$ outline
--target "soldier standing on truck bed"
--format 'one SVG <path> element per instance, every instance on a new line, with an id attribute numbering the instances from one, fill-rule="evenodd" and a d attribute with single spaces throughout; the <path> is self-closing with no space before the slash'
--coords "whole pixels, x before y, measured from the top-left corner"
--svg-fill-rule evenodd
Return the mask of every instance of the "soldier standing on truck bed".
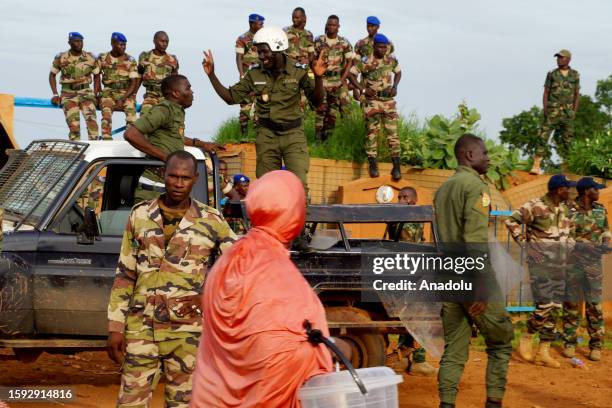
<path id="1" fill-rule="evenodd" d="M 193 95 L 189 81 L 184 75 L 170 75 L 161 82 L 161 91 L 164 98 L 161 102 L 144 114 L 131 126 L 126 130 L 124 137 L 134 147 L 154 159 L 165 161 L 168 155 L 178 150 L 184 150 L 185 144 L 201 148 L 207 151 L 222 150 L 224 149 L 215 143 L 205 142 L 196 138 L 188 138 L 184 136 L 185 130 L 185 109 L 192 105 Z M 165 192 L 163 177 L 159 168 L 146 168 L 139 180 L 134 196 L 134 203 L 155 198 Z"/>
<path id="2" fill-rule="evenodd" d="M 551 132 L 559 155 L 565 163 L 568 156 L 570 145 L 574 135 L 574 125 L 580 97 L 580 77 L 578 72 L 570 67 L 571 55 L 570 51 L 564 49 L 555 54 L 558 68 L 548 72 L 544 86 L 543 101 L 543 111 L 544 117 L 539 135 L 540 139 L 539 144 L 530 173 L 539 175 L 542 158 L 550 155 L 548 143 Z"/>
<path id="3" fill-rule="evenodd" d="M 322 142 L 326 140 L 335 127 L 336 117 L 340 112 L 342 104 L 342 99 L 348 95 L 348 91 L 346 83 L 352 63 L 353 57 L 352 46 L 346 38 L 338 35 L 338 31 L 340 26 L 339 17 L 335 15 L 328 16 L 325 28 L 325 34 L 318 37 L 315 41 L 315 50 L 318 55 L 324 53 L 327 63 L 327 68 L 324 79 L 325 97 L 324 102 L 316 109 L 315 130 L 316 140 Z"/>
<path id="4" fill-rule="evenodd" d="M 119 261 L 108 307 L 108 354 L 117 363 L 123 361 L 121 383 L 117 407 L 148 406 L 153 392 L 151 379 L 158 375 L 161 367 L 166 376 L 165 395 L 165 407 L 187 407 L 191 398 L 192 378 L 201 331 L 202 319 L 200 300 L 210 257 L 228 250 L 237 238 L 218 211 L 190 198 L 191 191 L 198 178 L 197 161 L 190 153 L 178 150 L 168 156 L 164 176 L 166 193 L 158 198 L 140 203 L 132 209 L 124 232 Z"/>
<path id="5" fill-rule="evenodd" d="M 83 36 L 77 32 L 70 32 L 68 38 L 70 50 L 57 54 L 53 60 L 49 76 L 49 82 L 53 95 L 51 101 L 53 105 L 62 105 L 69 131 L 69 140 L 80 140 L 80 116 L 78 112 L 82 112 L 87 125 L 89 140 L 98 140 L 98 129 L 94 94 L 91 88 L 92 78 L 99 75 L 99 69 L 95 57 L 92 53 L 83 51 Z M 57 91 L 56 77 L 57 73 L 61 73 L 61 98 Z"/>
<path id="6" fill-rule="evenodd" d="M 508 364 L 512 351 L 513 328 L 490 266 L 483 271 L 482 279 L 486 286 L 488 304 L 478 297 L 469 302 L 443 302 L 441 317 L 443 325 L 445 345 L 438 376 L 440 402 L 440 408 L 454 408 L 459 384 L 468 356 L 471 333 L 471 322 L 475 323 L 485 340 L 488 359 L 487 363 L 486 380 L 487 399 L 486 408 L 501 408 L 507 379 Z M 486 173 L 489 163 L 486 147 L 483 140 L 471 134 L 465 134 L 456 141 L 454 151 L 459 165 L 455 174 L 444 183 L 435 193 L 434 204 L 437 224 L 441 243 L 468 246 L 473 249 L 474 244 L 487 245 L 490 202 L 490 194 L 488 185 L 480 176 Z"/>
<path id="7" fill-rule="evenodd" d="M 365 101 L 363 105 L 367 131 L 365 148 L 369 163 L 369 175 L 374 178 L 379 176 L 377 161 L 377 140 L 381 130 L 385 132 L 391 153 L 393 167 L 391 173 L 393 181 L 397 181 L 401 179 L 400 154 L 400 145 L 398 133 L 398 116 L 396 108 L 396 102 L 394 98 L 397 94 L 397 88 L 401 78 L 401 69 L 397 60 L 394 55 L 387 52 L 390 45 L 388 38 L 382 34 L 375 34 L 374 39 L 374 52 L 368 56 L 364 56 L 352 66 L 350 79 L 354 86 L 358 88 Z M 361 82 L 356 78 L 361 74 Z"/>
<path id="8" fill-rule="evenodd" d="M 100 90 L 100 81 L 95 81 L 94 90 L 99 102 L 98 104 L 102 112 L 101 126 L 102 130 L 102 139 L 107 140 L 112 140 L 112 117 L 113 111 L 124 111 L 127 125 L 133 124 L 136 119 L 136 100 L 135 100 L 139 77 L 136 60 L 125 52 L 127 39 L 122 33 L 114 32 L 111 37 L 112 51 L 100 54 L 97 61 L 101 76 L 101 81 L 104 86 L 104 90 Z"/>
<path id="9" fill-rule="evenodd" d="M 257 49 L 253 42 L 253 38 L 257 31 L 262 28 L 265 20 L 263 16 L 256 14 L 251 14 L 249 17 L 249 30 L 240 36 L 236 41 L 235 49 L 236 55 L 236 63 L 241 80 L 251 66 L 259 62 Z M 239 121 L 241 130 L 241 138 L 246 141 L 248 130 L 248 125 L 253 109 L 254 100 L 252 95 L 249 95 L 240 105 Z M 255 116 L 252 121 L 256 122 Z"/>
<path id="10" fill-rule="evenodd" d="M 169 42 L 169 38 L 165 31 L 159 31 L 154 34 L 153 40 L 155 47 L 153 50 L 142 52 L 139 57 L 138 64 L 138 73 L 142 76 L 141 81 L 146 90 L 141 108 L 141 116 L 162 100 L 163 96 L 161 89 L 161 81 L 170 75 L 178 73 L 179 67 L 179 62 L 175 55 L 166 52 Z"/>

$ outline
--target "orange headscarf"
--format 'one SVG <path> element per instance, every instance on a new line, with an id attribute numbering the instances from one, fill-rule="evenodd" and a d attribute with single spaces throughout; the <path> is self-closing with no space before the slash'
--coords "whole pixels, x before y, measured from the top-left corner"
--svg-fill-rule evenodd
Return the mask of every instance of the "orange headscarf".
<path id="1" fill-rule="evenodd" d="M 325 335 L 329 335 L 324 309 L 317 296 L 290 259 L 286 245 L 301 232 L 305 218 L 305 196 L 303 186 L 297 177 L 288 171 L 272 171 L 251 184 L 246 200 L 247 209 L 253 228 L 217 261 L 207 277 L 203 297 L 203 328 L 194 377 L 191 407 L 203 408 L 222 407 L 240 407 L 291 408 L 300 406 L 297 393 L 302 384 L 313 375 L 331 371 L 332 366 L 330 352 L 322 345 L 314 346 L 307 342 L 303 322 L 306 318 Z"/>

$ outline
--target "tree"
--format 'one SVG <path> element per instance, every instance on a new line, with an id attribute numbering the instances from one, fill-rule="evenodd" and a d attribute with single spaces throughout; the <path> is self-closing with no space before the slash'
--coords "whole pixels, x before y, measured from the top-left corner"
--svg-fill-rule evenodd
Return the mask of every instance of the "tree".
<path id="1" fill-rule="evenodd" d="M 608 117 L 608 129 L 612 129 L 612 74 L 606 79 L 597 81 L 597 85 L 595 95 L 596 100 L 607 113 Z"/>
<path id="2" fill-rule="evenodd" d="M 600 103 L 595 101 L 589 95 L 581 95 L 580 98 L 579 108 L 576 114 L 575 125 L 575 137 L 578 141 L 604 132 L 609 124 L 610 119 L 607 113 L 603 111 Z"/>
<path id="3" fill-rule="evenodd" d="M 503 129 L 500 133 L 500 140 L 515 149 L 519 150 L 528 157 L 535 155 L 537 147 L 539 143 L 539 133 L 542 120 L 542 109 L 534 105 L 531 109 L 521 112 L 517 115 L 502 120 Z"/>

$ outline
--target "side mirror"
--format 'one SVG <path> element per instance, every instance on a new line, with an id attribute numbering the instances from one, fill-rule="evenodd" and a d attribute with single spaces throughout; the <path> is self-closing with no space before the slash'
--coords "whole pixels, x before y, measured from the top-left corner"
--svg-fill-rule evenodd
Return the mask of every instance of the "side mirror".
<path id="1" fill-rule="evenodd" d="M 100 233 L 98 228 L 98 224 L 95 212 L 92 208 L 86 208 L 84 214 L 84 220 L 82 226 L 78 230 L 77 243 L 81 245 L 93 245 L 95 240 L 99 238 Z"/>

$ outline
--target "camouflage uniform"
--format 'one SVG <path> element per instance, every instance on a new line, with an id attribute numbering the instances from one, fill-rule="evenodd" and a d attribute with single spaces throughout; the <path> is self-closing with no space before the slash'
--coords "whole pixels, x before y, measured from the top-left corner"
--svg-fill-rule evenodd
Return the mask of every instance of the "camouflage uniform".
<path id="1" fill-rule="evenodd" d="M 545 114 L 540 133 L 540 145 L 538 148 L 538 155 L 544 157 L 548 154 L 548 142 L 551 131 L 555 131 L 553 137 L 559 154 L 563 159 L 567 159 L 571 141 L 574 135 L 574 127 L 575 113 L 573 109 L 575 92 L 580 89 L 580 78 L 579 74 L 576 70 L 570 69 L 567 76 L 563 76 L 560 69 L 555 69 L 547 74 L 546 80 L 544 86 L 549 92 L 548 96 L 547 111 Z"/>
<path id="2" fill-rule="evenodd" d="M 132 124 L 136 119 L 136 105 L 135 94 L 128 98 L 124 99 L 125 94 L 129 87 L 132 79 L 136 79 L 140 77 L 137 70 L 137 64 L 133 57 L 126 54 L 120 57 L 114 57 L 110 52 L 100 54 L 97 61 L 100 71 L 104 88 L 101 95 L 100 103 L 100 107 L 102 114 L 101 126 L 102 130 L 102 138 L 106 140 L 112 140 L 112 117 L 113 111 L 123 111 L 126 116 L 126 124 Z"/>
<path id="3" fill-rule="evenodd" d="M 374 47 L 373 36 L 372 38 L 368 36 L 360 40 L 356 43 L 354 48 L 355 52 L 355 58 L 356 62 L 362 59 L 362 57 L 368 57 L 372 55 Z M 387 49 L 387 54 L 393 54 L 394 50 L 394 45 L 390 42 Z"/>
<path id="4" fill-rule="evenodd" d="M 164 234 L 164 223 L 158 199 L 137 204 L 130 214 L 124 235 L 114 283 L 111 291 L 108 309 L 109 332 L 124 332 L 127 346 L 117 407 L 146 407 L 150 401 L 152 392 L 152 383 L 161 367 L 166 375 L 165 407 L 187 407 L 191 396 L 192 378 L 201 330 L 201 314 L 196 310 L 188 316 L 177 315 L 177 311 L 180 306 L 180 297 L 200 295 L 211 258 L 215 253 L 227 251 L 236 238 L 220 214 L 214 209 L 192 199 L 191 203 L 170 240 L 166 242 Z"/>
<path id="5" fill-rule="evenodd" d="M 505 222 L 506 226 L 515 240 L 521 243 L 527 242 L 527 249 L 531 286 L 535 303 L 536 309 L 528 321 L 528 333 L 539 333 L 540 341 L 553 341 L 555 337 L 555 317 L 560 313 L 562 300 L 565 295 L 565 274 L 570 251 L 574 244 L 575 224 L 571 218 L 568 206 L 563 202 L 555 207 L 550 196 L 547 194 L 540 198 L 532 199 L 516 210 L 512 214 Z M 544 262 L 538 263 L 529 255 L 536 250 L 546 258 Z M 521 230 L 525 226 L 525 237 Z"/>
<path id="6" fill-rule="evenodd" d="M 603 244 L 605 238 L 610 239 L 611 235 L 609 229 L 606 208 L 601 204 L 594 202 L 591 210 L 586 210 L 578 199 L 570 203 L 570 213 L 575 223 L 576 231 L 576 250 L 573 257 L 574 263 L 573 268 L 568 272 L 567 293 L 566 300 L 563 305 L 564 309 L 563 321 L 564 325 L 564 338 L 566 345 L 576 345 L 577 341 L 576 331 L 579 326 L 580 316 L 581 297 L 584 293 L 587 328 L 590 338 L 589 345 L 591 349 L 602 349 L 604 333 L 604 324 L 601 300 L 602 296 L 602 268 L 601 257 L 596 247 Z"/>
<path id="7" fill-rule="evenodd" d="M 285 53 L 288 56 L 292 59 L 302 64 L 306 64 L 307 68 L 310 64 L 309 53 L 314 53 L 315 51 L 313 34 L 308 29 L 300 30 L 292 26 L 283 28 L 287 35 L 289 46 Z"/>
<path id="8" fill-rule="evenodd" d="M 178 73 L 179 63 L 175 55 L 167 53 L 158 56 L 151 50 L 140 54 L 138 62 L 138 71 L 142 76 L 142 83 L 146 90 L 141 108 L 141 115 L 145 114 L 152 107 L 158 104 L 163 98 L 161 91 L 161 81 L 171 74 Z"/>
<path id="9" fill-rule="evenodd" d="M 362 81 L 366 89 L 370 89 L 376 92 L 376 97 L 365 97 L 364 112 L 367 126 L 366 147 L 366 154 L 370 157 L 377 157 L 377 139 L 381 129 L 385 129 L 392 157 L 397 157 L 400 153 L 400 145 L 397 128 L 398 118 L 394 97 L 389 95 L 389 90 L 393 85 L 393 75 L 401 72 L 400 66 L 397 60 L 391 53 L 381 59 L 375 58 L 373 54 L 357 61 L 350 71 L 355 76 L 361 74 Z"/>
<path id="10" fill-rule="evenodd" d="M 57 54 L 52 62 L 51 73 L 56 74 L 61 72 L 61 99 L 62 105 L 69 131 L 69 140 L 80 140 L 80 120 L 79 111 L 82 112 L 87 125 L 88 134 L 89 140 L 96 140 L 98 137 L 98 129 L 96 113 L 95 98 L 90 85 L 92 81 L 92 75 L 97 75 L 99 71 L 95 56 L 91 53 L 84 51 L 79 55 L 75 57 L 69 50 L 65 52 Z"/>
<path id="11" fill-rule="evenodd" d="M 351 63 L 353 58 L 352 47 L 349 41 L 342 36 L 338 36 L 334 39 L 330 39 L 325 35 L 320 35 L 315 41 L 315 48 L 317 56 L 322 52 L 325 52 L 327 64 L 327 69 L 324 76 L 323 83 L 326 93 L 324 102 L 316 109 L 315 130 L 327 132 L 333 130 L 335 126 L 336 116 L 341 110 L 343 94 L 349 95 L 347 89 L 341 78 L 347 64 Z"/>
<path id="12" fill-rule="evenodd" d="M 242 67 L 245 74 L 252 65 L 259 63 L 259 61 L 257 49 L 253 42 L 254 33 L 249 30 L 236 39 L 235 52 L 242 55 Z M 248 96 L 240 106 L 239 120 L 241 127 L 246 128 L 253 109 L 254 100 L 253 96 Z"/>

